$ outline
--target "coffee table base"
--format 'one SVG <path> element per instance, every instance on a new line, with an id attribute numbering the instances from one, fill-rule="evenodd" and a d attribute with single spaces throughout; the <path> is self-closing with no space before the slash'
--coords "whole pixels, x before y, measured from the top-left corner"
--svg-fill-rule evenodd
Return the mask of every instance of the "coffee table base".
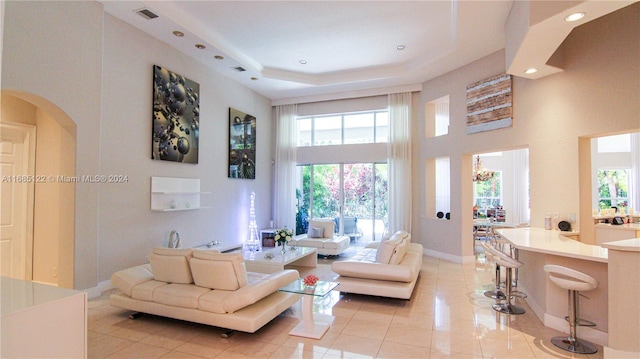
<path id="1" fill-rule="evenodd" d="M 321 339 L 327 331 L 331 325 L 335 317 L 321 314 L 314 314 L 315 319 L 310 322 L 303 320 L 295 327 L 289 332 L 289 335 L 309 338 L 316 339 Z"/>
<path id="2" fill-rule="evenodd" d="M 316 339 L 321 339 L 333 322 L 334 318 L 333 316 L 318 313 L 316 314 L 313 313 L 313 296 L 304 295 L 302 299 L 302 319 L 298 325 L 293 330 L 289 332 L 290 335 Z"/>

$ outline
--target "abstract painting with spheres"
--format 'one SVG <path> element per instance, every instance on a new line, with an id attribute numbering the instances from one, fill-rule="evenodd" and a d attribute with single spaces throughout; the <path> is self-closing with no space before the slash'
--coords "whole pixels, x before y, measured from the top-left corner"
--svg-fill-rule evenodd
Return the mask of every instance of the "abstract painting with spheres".
<path id="1" fill-rule="evenodd" d="M 152 159 L 198 164 L 199 118 L 199 84 L 160 66 L 154 65 L 153 74 L 153 123 L 152 146 Z"/>

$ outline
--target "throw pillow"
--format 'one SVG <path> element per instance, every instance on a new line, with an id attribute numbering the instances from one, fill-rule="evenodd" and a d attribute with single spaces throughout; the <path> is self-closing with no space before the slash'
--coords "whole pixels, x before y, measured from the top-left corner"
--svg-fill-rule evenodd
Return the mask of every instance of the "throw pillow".
<path id="1" fill-rule="evenodd" d="M 202 250 L 197 250 L 193 252 L 193 257 L 190 261 L 194 282 L 198 286 L 214 289 L 227 290 L 236 290 L 247 284 L 247 273 L 243 255 L 240 253 L 220 253 L 212 251 Z"/>
<path id="2" fill-rule="evenodd" d="M 400 263 L 404 257 L 409 243 L 408 239 L 404 238 L 395 248 L 393 253 L 390 259 L 389 264 L 396 265 Z"/>
<path id="3" fill-rule="evenodd" d="M 194 282 L 188 260 L 192 255 L 192 249 L 154 248 L 153 253 L 149 256 L 152 272 L 155 280 L 170 283 L 189 284 Z"/>
<path id="4" fill-rule="evenodd" d="M 311 238 L 323 238 L 324 236 L 324 228 L 320 227 L 312 227 L 312 228 Z"/>
<path id="5" fill-rule="evenodd" d="M 399 239 L 390 239 L 381 243 L 380 244 L 377 250 L 376 257 L 376 262 L 378 263 L 389 264 L 392 256 L 396 247 L 402 240 L 401 238 Z"/>

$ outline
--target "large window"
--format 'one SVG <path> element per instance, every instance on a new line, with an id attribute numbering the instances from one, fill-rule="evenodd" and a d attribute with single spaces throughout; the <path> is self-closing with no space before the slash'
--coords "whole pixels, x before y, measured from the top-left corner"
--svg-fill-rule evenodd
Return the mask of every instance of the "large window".
<path id="1" fill-rule="evenodd" d="M 301 117 L 297 120 L 297 130 L 298 146 L 317 146 L 351 144 L 378 143 L 388 142 L 388 110 L 374 111 L 321 116 Z"/>
<path id="2" fill-rule="evenodd" d="M 607 209 L 612 207 L 623 208 L 628 211 L 629 203 L 629 194 L 628 190 L 629 186 L 629 169 L 599 169 L 597 174 L 598 182 L 598 205 L 599 209 Z"/>
<path id="3" fill-rule="evenodd" d="M 496 208 L 502 205 L 502 171 L 496 171 L 491 179 L 487 181 L 482 181 L 474 182 L 474 186 L 475 190 L 474 195 L 474 202 L 477 207 L 481 209 L 484 208 Z"/>

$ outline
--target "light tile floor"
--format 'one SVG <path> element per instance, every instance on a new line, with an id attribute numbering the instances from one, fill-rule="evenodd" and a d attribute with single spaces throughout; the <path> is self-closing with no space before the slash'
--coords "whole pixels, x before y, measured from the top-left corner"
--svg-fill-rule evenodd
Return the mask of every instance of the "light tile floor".
<path id="1" fill-rule="evenodd" d="M 516 301 L 528 311 L 523 315 L 502 315 L 491 309 L 492 300 L 483 295 L 484 291 L 492 288 L 493 266 L 485 263 L 481 254 L 475 263 L 461 265 L 425 256 L 420 276 L 412 297 L 409 301 L 333 292 L 325 298 L 317 299 L 314 305 L 317 311 L 336 316 L 333 325 L 320 341 L 287 335 L 288 331 L 297 324 L 300 313 L 299 303 L 253 334 L 238 332 L 227 339 L 221 338 L 224 329 L 147 315 L 135 320 L 127 319 L 130 312 L 109 306 L 108 298 L 112 291 L 89 301 L 88 338 L 88 358 L 321 358 L 325 359 L 364 358 L 463 358 L 602 358 L 602 347 L 598 346 L 599 352 L 593 355 L 572 355 L 553 346 L 548 339 L 561 333 L 544 327 L 522 299 Z M 300 268 L 301 275 L 314 273 L 324 280 L 333 280 L 336 276 L 324 258 L 314 270 Z"/>

